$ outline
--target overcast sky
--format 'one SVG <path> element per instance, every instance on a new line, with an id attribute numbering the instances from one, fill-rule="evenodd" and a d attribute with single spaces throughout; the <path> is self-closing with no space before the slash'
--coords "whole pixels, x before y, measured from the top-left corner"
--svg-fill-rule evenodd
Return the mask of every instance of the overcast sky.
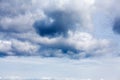
<path id="1" fill-rule="evenodd" d="M 24 66 L 28 65 L 24 63 L 24 59 L 27 61 L 31 60 L 30 61 L 30 65 L 34 66 L 34 62 L 35 57 L 37 57 L 37 62 L 35 62 L 35 64 L 39 62 L 38 58 L 47 64 L 41 65 L 34 71 L 34 68 L 30 68 L 31 70 L 27 69 L 32 72 L 33 72 L 40 74 L 36 70 L 40 71 L 42 67 L 47 65 L 48 67 L 48 71 L 53 69 L 52 64 L 48 66 L 49 62 L 50 61 L 46 61 L 47 57 L 48 59 L 53 58 L 52 62 L 55 67 L 57 67 L 56 71 L 58 71 L 59 66 L 61 71 L 62 77 L 63 77 L 67 76 L 68 72 L 64 72 L 62 61 L 67 67 L 69 64 L 68 71 L 70 71 L 71 72 L 69 76 L 72 75 L 73 78 L 77 78 L 74 80 L 79 80 L 80 76 L 84 78 L 87 74 L 89 78 L 88 72 L 94 70 L 91 73 L 95 72 L 95 74 L 100 71 L 96 71 L 96 68 L 100 68 L 100 70 L 103 68 L 104 74 L 101 73 L 97 75 L 104 75 L 106 78 L 106 80 L 111 79 L 111 80 L 115 77 L 118 77 L 118 73 L 120 69 L 118 68 L 112 70 L 114 74 L 112 74 L 114 75 L 108 74 L 111 75 L 110 79 L 108 77 L 106 69 L 106 65 L 103 65 L 105 64 L 109 64 L 115 67 L 113 63 L 120 60 L 119 58 L 120 52 L 120 9 L 119 0 L 0 0 L 0 58 L 1 56 L 0 62 L 0 71 L 2 71 L 0 75 L 4 76 L 3 75 L 2 72 L 4 72 L 8 74 L 9 76 L 9 72 L 7 72 L 10 68 L 5 69 L 4 66 L 8 66 L 15 67 L 14 72 L 12 73 L 18 74 L 22 74 L 24 71 Z M 92 61 L 87 60 L 88 62 L 87 64 L 85 63 L 86 66 L 90 66 L 90 69 L 82 66 L 80 69 L 75 65 L 71 63 L 70 64 L 65 61 L 66 59 L 80 61 L 78 60 L 85 59 L 95 59 L 97 62 L 96 58 L 97 59 L 103 60 L 103 64 L 96 64 L 98 65 L 94 67 L 91 67 L 95 65 L 90 62 Z M 19 72 L 19 70 L 15 69 L 19 66 L 17 65 L 13 66 L 13 63 L 9 63 L 9 59 L 7 59 L 14 56 L 15 57 L 12 61 L 16 60 L 15 63 L 20 62 L 21 65 L 18 67 L 22 66 L 21 70 L 23 70 L 23 71 Z M 51 74 L 45 71 L 45 76 L 46 78 L 46 75 L 55 75 L 55 71 Z M 82 71 L 81 70 L 85 71 L 86 69 L 86 74 L 80 74 L 82 73 L 76 71 L 78 70 Z M 110 58 L 110 62 L 104 62 L 106 58 Z M 56 62 L 59 58 L 61 62 L 56 63 Z M 42 70 L 41 74 L 41 78 L 44 72 Z M 84 62 L 81 62 L 81 65 L 84 65 Z M 115 62 L 112 62 L 112 61 L 114 57 Z M 95 79 L 99 79 L 99 77 L 95 77 Z M 93 74 L 92 77 L 97 76 Z M 60 77 L 61 76 L 57 76 L 58 72 L 57 72 L 56 76 Z M 5 63 L 4 60 L 8 60 Z M 23 58 L 18 58 L 20 57 L 25 57 Z M 30 57 L 34 58 L 33 59 L 29 58 Z M 77 74 L 75 75 L 75 70 L 76 72 Z M 74 71 L 73 68 L 76 68 Z M 44 60 L 43 58 L 45 58 L 45 62 Z M 46 66 L 44 69 L 47 68 Z M 65 76 L 63 75 L 66 74 Z M 112 76 L 115 75 L 117 76 Z"/>

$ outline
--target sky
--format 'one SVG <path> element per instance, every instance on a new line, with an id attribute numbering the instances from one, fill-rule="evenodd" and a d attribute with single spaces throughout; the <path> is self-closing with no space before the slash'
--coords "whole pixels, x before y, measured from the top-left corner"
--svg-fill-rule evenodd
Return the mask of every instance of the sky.
<path id="1" fill-rule="evenodd" d="M 5 58 L 1 58 L 0 61 L 0 79 L 3 80 L 119 80 L 120 78 L 119 73 L 120 75 L 120 58 L 98 58 L 74 60 L 71 60 L 67 58 L 62 58 L 64 59 L 58 58 L 44 58 L 44 59 L 37 57 L 33 58 L 33 57 L 26 58 L 24 57 L 20 58 L 14 57 L 9 57 Z"/>
<path id="2" fill-rule="evenodd" d="M 0 0 L 0 74 L 1 78 L 9 78 L 12 76 L 25 77 L 33 78 L 38 77 L 36 78 L 42 79 L 42 77 L 50 77 L 54 78 L 58 80 L 63 77 L 63 80 L 71 76 L 72 80 L 89 79 L 99 79 L 110 80 L 119 80 L 120 69 L 118 68 L 120 59 L 119 60 L 120 50 L 120 11 L 119 6 L 120 0 Z M 33 75 L 28 73 L 40 74 L 38 75 Z M 115 68 L 109 68 L 109 66 L 113 66 Z M 6 67 L 10 65 L 10 68 Z M 32 65 L 34 67 L 28 67 Z M 27 73 L 24 76 L 23 73 Z M 76 65 L 76 63 L 79 64 L 80 65 Z M 13 73 L 9 76 L 11 72 Z M 111 74 L 114 73 L 114 75 Z"/>

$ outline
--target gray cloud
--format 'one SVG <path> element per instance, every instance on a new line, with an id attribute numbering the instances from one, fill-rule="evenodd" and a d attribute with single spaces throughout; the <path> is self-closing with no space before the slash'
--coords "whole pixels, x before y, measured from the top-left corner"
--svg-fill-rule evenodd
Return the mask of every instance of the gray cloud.
<path id="1" fill-rule="evenodd" d="M 72 13 L 74 12 L 65 11 L 61 11 L 57 10 L 57 11 L 48 12 L 47 14 L 48 18 L 40 21 L 36 21 L 34 24 L 34 28 L 35 28 L 37 33 L 41 36 L 50 36 L 50 37 L 62 35 L 65 36 L 67 35 L 69 30 L 70 30 L 74 31 L 76 28 L 78 23 L 79 25 L 80 23 L 80 16 L 76 14 Z"/>
<path id="2" fill-rule="evenodd" d="M 120 18 L 116 18 L 114 21 L 113 26 L 113 31 L 118 34 L 120 34 Z"/>

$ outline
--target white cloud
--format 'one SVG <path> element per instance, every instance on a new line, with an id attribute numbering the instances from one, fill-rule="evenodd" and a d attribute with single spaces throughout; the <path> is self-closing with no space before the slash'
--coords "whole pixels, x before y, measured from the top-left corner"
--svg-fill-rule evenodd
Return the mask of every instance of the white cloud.
<path id="1" fill-rule="evenodd" d="M 109 40 L 103 39 L 98 39 L 94 38 L 91 34 L 83 32 L 78 32 L 74 34 L 69 35 L 71 36 L 69 37 L 67 42 L 72 45 L 76 47 L 77 49 L 81 49 L 87 51 L 85 52 L 90 52 L 95 50 L 96 49 L 102 49 L 107 48 L 111 45 L 110 44 Z"/>
<path id="2" fill-rule="evenodd" d="M 2 18 L 0 22 L 0 26 L 1 24 L 0 28 L 2 29 L 1 32 L 2 30 L 8 32 L 6 31 L 10 32 L 8 31 L 13 32 L 24 32 L 28 31 L 26 32 L 33 31 L 33 26 L 32 28 L 34 21 L 39 19 L 39 20 L 43 18 L 44 17 L 44 13 L 41 11 L 36 11 L 36 13 L 27 12 L 23 15 L 21 15 L 21 14 L 15 17 L 7 17 L 7 16 Z"/>
<path id="3" fill-rule="evenodd" d="M 25 42 L 17 40 L 13 39 L 15 40 L 7 40 L 9 41 L 4 40 L 0 40 L 0 52 L 2 52 L 8 55 L 15 55 L 19 54 L 28 55 L 32 55 L 34 53 L 35 55 L 35 51 L 36 53 L 39 48 L 38 46 L 29 42 L 27 42 L 23 41 Z"/>
<path id="4" fill-rule="evenodd" d="M 12 49 L 11 46 L 12 43 L 8 41 L 4 41 L 0 40 L 0 51 L 2 52 L 6 51 L 4 52 L 8 52 Z"/>
<path id="5" fill-rule="evenodd" d="M 38 46 L 29 42 L 24 41 L 26 42 L 16 40 L 12 40 L 12 44 L 13 52 L 15 50 L 17 55 L 17 53 L 22 53 L 24 54 L 26 55 L 29 54 L 27 55 L 32 55 L 33 53 L 36 54 L 36 53 L 39 48 Z M 26 54 L 25 54 L 25 53 L 26 53 Z"/>

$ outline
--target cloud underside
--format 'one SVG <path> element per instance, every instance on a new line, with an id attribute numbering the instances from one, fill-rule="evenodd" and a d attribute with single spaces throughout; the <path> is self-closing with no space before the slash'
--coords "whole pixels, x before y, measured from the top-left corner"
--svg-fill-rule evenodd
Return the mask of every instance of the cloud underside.
<path id="1" fill-rule="evenodd" d="M 56 11 L 48 12 L 47 14 L 48 18 L 43 20 L 37 21 L 35 21 L 34 25 L 33 25 L 36 30 L 37 33 L 41 36 L 55 37 L 58 36 L 62 35 L 63 36 L 67 36 L 69 30 L 75 30 L 77 24 L 80 24 L 80 19 L 79 15 L 75 14 L 71 12 L 67 12 L 58 10 L 59 11 L 54 10 Z"/>
<path id="2" fill-rule="evenodd" d="M 109 53 L 110 50 L 109 49 L 110 42 L 105 39 L 98 40 L 94 38 L 94 37 L 87 33 L 81 32 L 80 33 L 78 32 L 75 33 L 69 32 L 69 34 L 67 38 L 65 37 L 56 37 L 54 38 L 44 37 L 37 35 L 37 34 L 31 37 L 25 38 L 24 39 L 23 34 L 18 36 L 16 34 L 17 41 L 16 39 L 8 40 L 1 40 L 0 42 L 1 56 L 5 56 L 7 55 L 14 56 L 12 55 L 19 56 L 34 56 L 51 57 L 61 57 L 78 58 L 91 57 L 107 55 L 107 54 L 104 53 Z M 33 34 L 28 33 L 28 34 L 24 34 L 24 35 L 28 36 Z"/>
<path id="3" fill-rule="evenodd" d="M 79 58 L 90 57 L 101 56 L 105 56 L 114 53 L 113 51 L 115 51 L 109 46 L 113 46 L 112 45 L 110 41 L 106 39 L 102 39 L 94 37 L 90 31 L 94 27 L 92 21 L 92 12 L 93 14 L 96 10 L 101 10 L 99 6 L 97 5 L 98 3 L 93 0 L 89 1 L 90 0 L 77 0 L 73 1 L 69 0 L 63 0 L 59 1 L 55 0 L 50 1 L 48 0 L 31 0 L 27 1 L 21 0 L 22 1 L 12 0 L 0 0 L 0 55 L 1 57 L 6 56 L 32 56 L 53 57 L 60 57 Z M 119 25 L 120 20 L 116 20 L 113 26 L 113 31 L 119 34 L 120 34 L 120 23 Z M 110 8 L 112 6 L 106 5 L 105 8 L 106 9 Z M 101 2 L 99 5 L 104 3 Z"/>

